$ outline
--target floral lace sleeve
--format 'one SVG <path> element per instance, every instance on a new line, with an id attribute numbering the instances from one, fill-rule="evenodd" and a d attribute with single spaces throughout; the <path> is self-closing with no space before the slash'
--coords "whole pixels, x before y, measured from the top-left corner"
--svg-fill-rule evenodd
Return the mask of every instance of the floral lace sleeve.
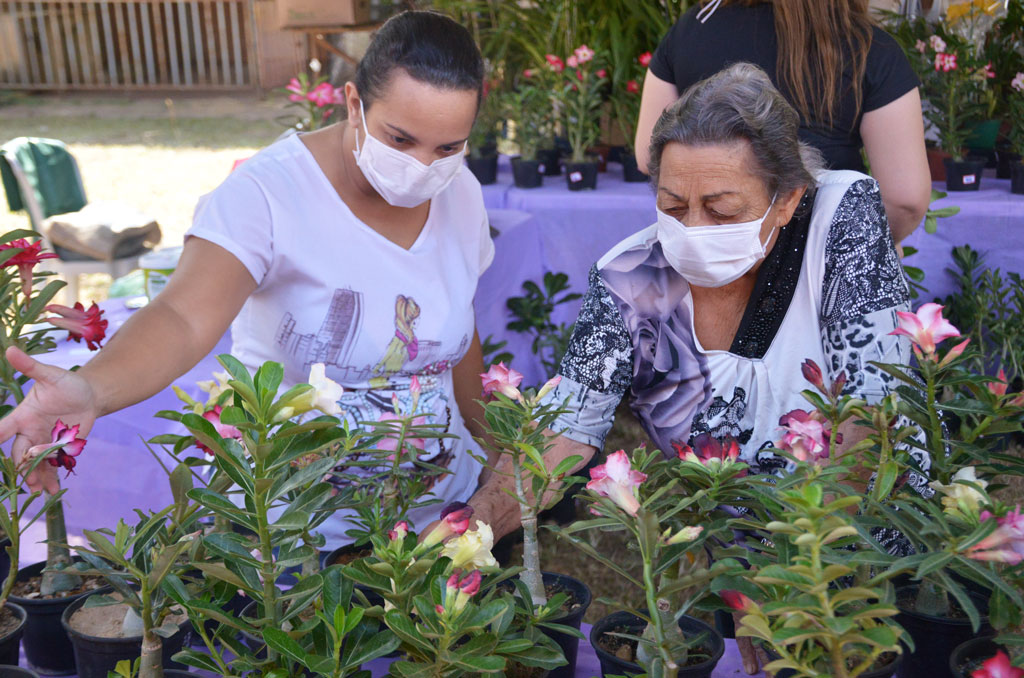
<path id="1" fill-rule="evenodd" d="M 611 297 L 595 266 L 589 275 L 589 288 L 584 300 L 571 338 L 560 367 L 561 382 L 549 396 L 552 401 L 561 402 L 568 400 L 567 407 L 571 412 L 560 417 L 555 428 L 571 439 L 602 449 L 605 438 L 613 423 L 615 409 L 630 386 L 632 377 L 633 349 L 629 335 L 618 308 Z"/>

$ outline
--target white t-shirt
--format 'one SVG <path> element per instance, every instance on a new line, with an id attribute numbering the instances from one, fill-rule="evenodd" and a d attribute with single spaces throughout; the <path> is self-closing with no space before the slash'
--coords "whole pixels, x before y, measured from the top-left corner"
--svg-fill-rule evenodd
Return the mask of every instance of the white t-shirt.
<path id="1" fill-rule="evenodd" d="M 198 237 L 223 247 L 240 260 L 258 284 L 232 325 L 232 354 L 253 371 L 266 360 L 284 364 L 284 388 L 307 380 L 312 363 L 325 363 L 327 376 L 346 388 L 340 403 L 349 422 L 374 421 L 393 412 L 392 395 L 396 393 L 406 412 L 410 406 L 410 378 L 417 374 L 422 390 L 418 411 L 431 423 L 443 423 L 457 439 L 427 441 L 424 458 L 453 472 L 438 479 L 432 490 L 443 502 L 410 516 L 420 529 L 435 517 L 443 503 L 468 499 L 476 486 L 480 466 L 465 450 L 472 442 L 455 401 L 451 368 L 463 358 L 474 336 L 473 300 L 479 276 L 490 264 L 494 251 L 480 187 L 471 173 L 463 169 L 443 192 L 432 200 L 428 218 L 416 242 L 406 251 L 352 215 L 297 134 L 276 142 L 242 164 L 216 190 L 200 199 L 188 237 Z M 336 514 L 321 527 L 331 549 L 351 540 L 344 534 L 351 526 L 345 516 Z"/>

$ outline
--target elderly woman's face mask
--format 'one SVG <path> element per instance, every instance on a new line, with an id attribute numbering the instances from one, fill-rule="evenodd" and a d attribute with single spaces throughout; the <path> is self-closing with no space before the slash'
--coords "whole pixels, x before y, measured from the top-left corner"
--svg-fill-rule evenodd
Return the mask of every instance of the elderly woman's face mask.
<path id="1" fill-rule="evenodd" d="M 770 241 L 775 229 L 774 226 L 763 243 L 760 238 L 762 225 L 775 203 L 777 193 L 764 214 L 758 219 L 742 223 L 687 227 L 677 219 L 657 209 L 657 234 L 667 261 L 687 282 L 700 287 L 721 287 L 740 278 L 765 256 L 766 243 Z"/>

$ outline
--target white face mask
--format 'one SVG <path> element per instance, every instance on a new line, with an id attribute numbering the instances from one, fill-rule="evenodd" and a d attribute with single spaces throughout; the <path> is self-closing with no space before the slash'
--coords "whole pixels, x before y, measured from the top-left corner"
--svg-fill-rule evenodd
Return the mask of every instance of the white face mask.
<path id="1" fill-rule="evenodd" d="M 657 235 L 668 263 L 685 279 L 692 284 L 701 287 L 721 287 L 740 278 L 765 256 L 766 246 L 760 239 L 761 227 L 776 200 L 774 196 L 769 208 L 760 219 L 742 223 L 689 227 L 658 209 L 657 214 Z M 770 242 L 774 228 L 765 242 Z"/>
<path id="2" fill-rule="evenodd" d="M 361 148 L 357 129 L 355 155 L 358 166 L 370 184 L 392 206 L 408 208 L 415 207 L 435 197 L 449 185 L 462 167 L 465 145 L 462 153 L 455 153 L 450 156 L 436 160 L 429 165 L 425 165 L 410 155 L 389 146 L 369 134 L 363 103 L 360 99 L 360 106 L 365 139 Z"/>

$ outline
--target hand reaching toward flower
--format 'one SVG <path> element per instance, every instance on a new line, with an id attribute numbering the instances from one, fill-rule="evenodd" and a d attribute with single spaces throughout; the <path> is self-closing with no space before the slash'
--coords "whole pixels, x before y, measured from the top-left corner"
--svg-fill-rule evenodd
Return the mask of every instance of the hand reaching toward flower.
<path id="1" fill-rule="evenodd" d="M 58 419 L 79 425 L 79 436 L 83 437 L 88 433 L 99 414 L 92 388 L 84 378 L 76 373 L 37 361 L 16 347 L 9 347 L 5 356 L 15 370 L 24 374 L 34 381 L 34 385 L 23 401 L 0 422 L 0 444 L 14 438 L 11 450 L 14 460 L 21 465 L 29 456 L 29 449 L 34 446 L 52 447 L 52 432 Z M 44 490 L 52 494 L 59 492 L 58 468 L 49 464 L 41 464 L 25 478 L 30 490 L 35 491 Z"/>

